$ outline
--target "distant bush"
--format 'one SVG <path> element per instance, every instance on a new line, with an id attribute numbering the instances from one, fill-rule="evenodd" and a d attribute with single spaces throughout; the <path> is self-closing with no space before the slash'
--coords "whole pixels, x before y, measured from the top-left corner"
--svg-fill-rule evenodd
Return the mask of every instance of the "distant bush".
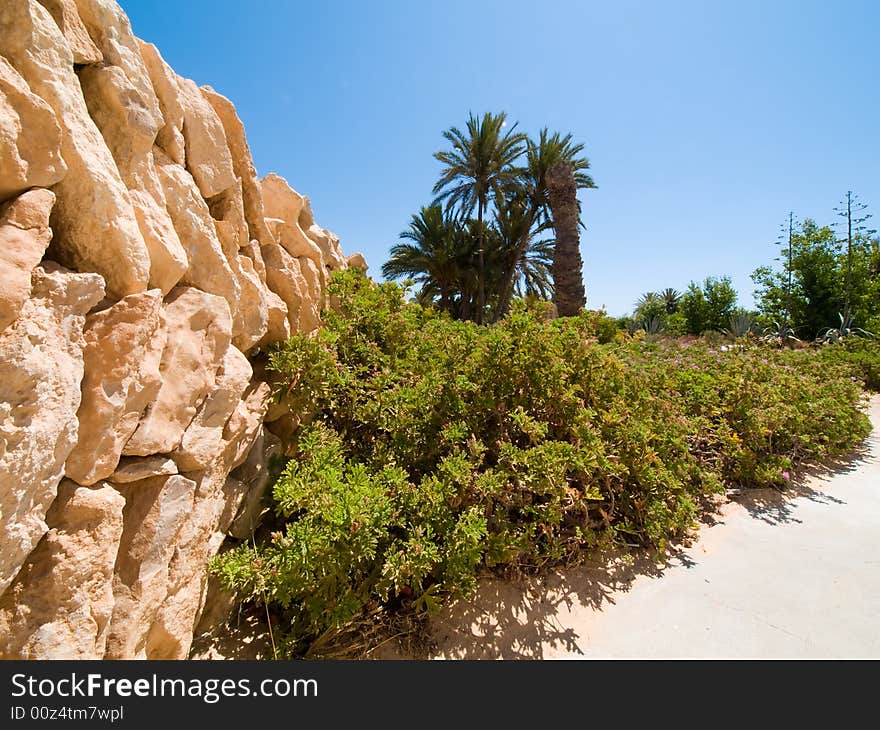
<path id="1" fill-rule="evenodd" d="M 665 330 L 668 335 L 675 337 L 679 337 L 688 334 L 687 321 L 684 314 L 680 311 L 665 316 Z"/>
<path id="2" fill-rule="evenodd" d="M 867 389 L 880 392 L 880 340 L 868 338 L 853 337 L 847 340 L 846 344 L 840 345 L 834 344 L 821 347 L 821 357 L 827 362 L 848 368 L 852 376 L 862 381 Z"/>
<path id="3" fill-rule="evenodd" d="M 608 316 L 604 310 L 592 311 L 589 310 L 580 315 L 584 319 L 585 332 L 592 332 L 600 344 L 607 344 L 615 340 L 620 330 L 618 319 Z"/>
<path id="4" fill-rule="evenodd" d="M 707 330 L 722 332 L 728 327 L 730 318 L 736 307 L 737 295 L 729 277 L 714 278 L 709 276 L 702 284 L 692 281 L 687 290 L 681 298 L 680 309 L 685 318 L 688 333 L 699 334 Z"/>
<path id="5" fill-rule="evenodd" d="M 596 312 L 553 321 L 519 303 L 501 323 L 487 327 L 452 320 L 433 309 L 405 302 L 402 290 L 393 284 L 374 285 L 355 272 L 334 275 L 330 291 L 339 308 L 326 314 L 326 325 L 312 340 L 298 335 L 272 354 L 269 364 L 281 380 L 276 395 L 315 417 L 292 437 L 296 454 L 273 489 L 274 514 L 265 528 L 267 539 L 223 553 L 213 565 L 223 584 L 247 600 L 267 601 L 281 621 L 290 653 L 315 652 L 368 613 L 385 607 L 429 612 L 449 596 L 473 591 L 479 571 L 496 566 L 532 567 L 573 559 L 597 545 L 611 543 L 651 545 L 662 552 L 668 541 L 693 527 L 701 498 L 732 485 L 785 485 L 797 463 L 847 451 L 866 435 L 870 424 L 859 408 L 862 392 L 847 362 L 814 367 L 815 354 L 748 347 L 720 353 L 698 343 L 684 348 L 629 340 L 604 346 L 594 342 L 608 339 L 615 321 Z"/>

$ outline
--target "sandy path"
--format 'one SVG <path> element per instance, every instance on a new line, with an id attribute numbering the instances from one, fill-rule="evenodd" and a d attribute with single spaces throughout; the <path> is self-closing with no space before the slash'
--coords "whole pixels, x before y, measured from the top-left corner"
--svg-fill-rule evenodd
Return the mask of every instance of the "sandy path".
<path id="1" fill-rule="evenodd" d="M 474 600 L 453 604 L 433 621 L 432 636 L 437 656 L 452 658 L 717 657 L 880 657 L 880 420 L 880 397 L 874 397 L 869 408 L 875 429 L 863 453 L 830 475 L 809 477 L 793 496 L 782 497 L 771 490 L 750 491 L 724 506 L 714 525 L 702 528 L 697 543 L 679 553 L 660 571 L 647 560 L 630 565 L 618 560 L 611 570 L 587 567 L 561 571 L 525 585 L 496 580 L 484 582 Z M 387 657 L 401 655 L 387 645 L 376 654 Z"/>

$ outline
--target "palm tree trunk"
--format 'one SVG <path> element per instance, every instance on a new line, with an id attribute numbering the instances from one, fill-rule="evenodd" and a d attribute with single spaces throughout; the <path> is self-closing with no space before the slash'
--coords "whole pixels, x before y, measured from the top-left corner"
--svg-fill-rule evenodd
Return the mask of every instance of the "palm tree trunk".
<path id="1" fill-rule="evenodd" d="M 556 307 L 558 316 L 576 316 L 585 305 L 585 292 L 582 274 L 583 263 L 579 249 L 578 211 L 577 192 L 573 166 L 566 162 L 559 162 L 548 170 L 546 178 L 547 191 L 556 237 L 551 273 L 554 281 L 553 303 Z"/>
<path id="2" fill-rule="evenodd" d="M 446 285 L 440 287 L 440 306 L 442 310 L 451 314 L 452 312 L 452 299 L 450 293 L 450 286 Z"/>
<path id="3" fill-rule="evenodd" d="M 505 273 L 504 286 L 500 296 L 495 316 L 496 321 L 504 317 L 509 311 L 513 296 L 514 287 L 516 279 L 517 266 L 524 255 L 529 243 L 530 233 L 527 233 L 518 245 L 510 262 L 508 269 Z"/>
<path id="4" fill-rule="evenodd" d="M 479 269 L 477 315 L 476 320 L 478 324 L 482 324 L 485 301 L 485 276 L 484 253 L 483 211 L 484 203 L 482 194 L 478 200 L 478 243 Z"/>

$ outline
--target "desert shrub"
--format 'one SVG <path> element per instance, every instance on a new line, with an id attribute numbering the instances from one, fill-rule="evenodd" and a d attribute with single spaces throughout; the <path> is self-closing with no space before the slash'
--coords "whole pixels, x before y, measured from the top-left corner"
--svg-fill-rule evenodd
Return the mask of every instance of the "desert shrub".
<path id="1" fill-rule="evenodd" d="M 737 294 L 728 277 L 709 277 L 703 283 L 691 282 L 687 290 L 681 298 L 680 309 L 685 318 L 688 333 L 699 334 L 706 330 L 723 331 L 727 326 L 736 306 Z"/>
<path id="2" fill-rule="evenodd" d="M 845 344 L 833 344 L 820 347 L 821 358 L 826 362 L 844 367 L 850 372 L 850 376 L 859 379 L 868 390 L 880 391 L 880 340 L 864 337 L 852 337 L 847 340 Z"/>
<path id="3" fill-rule="evenodd" d="M 665 330 L 668 335 L 678 337 L 688 334 L 687 321 L 683 312 L 679 311 L 665 316 Z"/>
<path id="4" fill-rule="evenodd" d="M 859 407 L 862 390 L 845 364 L 815 369 L 811 353 L 777 352 L 755 346 L 723 352 L 698 344 L 680 348 L 629 338 L 604 346 L 595 343 L 607 317 L 590 314 L 553 320 L 519 302 L 499 324 L 483 328 L 405 301 L 402 289 L 392 284 L 374 285 L 356 271 L 334 275 L 330 291 L 337 308 L 325 314 L 325 327 L 312 339 L 296 335 L 271 355 L 269 366 L 279 378 L 276 396 L 314 416 L 292 436 L 295 455 L 274 487 L 272 516 L 260 541 L 225 552 L 213 565 L 223 584 L 246 600 L 267 601 L 287 632 L 286 646 L 295 654 L 320 645 L 379 608 L 430 611 L 447 597 L 472 591 L 479 572 L 498 565 L 526 569 L 573 559 L 599 544 L 618 543 L 663 546 L 694 526 L 701 498 L 728 485 L 784 485 L 796 464 L 842 452 L 862 438 L 870 427 Z"/>
<path id="5" fill-rule="evenodd" d="M 600 344 L 606 344 L 615 341 L 620 328 L 618 319 L 608 316 L 604 310 L 588 310 L 579 315 L 584 321 L 585 332 L 592 332 Z"/>

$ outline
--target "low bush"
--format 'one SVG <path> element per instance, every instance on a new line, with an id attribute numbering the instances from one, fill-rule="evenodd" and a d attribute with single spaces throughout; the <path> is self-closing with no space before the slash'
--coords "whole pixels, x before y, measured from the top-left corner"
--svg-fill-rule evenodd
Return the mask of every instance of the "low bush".
<path id="1" fill-rule="evenodd" d="M 851 376 L 856 378 L 863 382 L 866 388 L 873 391 L 880 391 L 880 340 L 864 337 L 849 337 L 845 344 L 832 344 L 821 347 L 821 357 L 827 363 L 843 366 L 851 371 Z"/>
<path id="2" fill-rule="evenodd" d="M 591 314 L 548 321 L 542 312 L 519 305 L 501 322 L 489 327 L 453 321 L 435 310 L 406 302 L 396 284 L 374 285 L 354 271 L 335 275 L 330 289 L 338 308 L 325 314 L 326 326 L 312 339 L 296 336 L 271 355 L 269 365 L 279 378 L 277 393 L 297 412 L 314 416 L 293 436 L 295 453 L 272 491 L 273 508 L 264 539 L 224 553 L 213 566 L 225 586 L 247 600 L 267 601 L 285 630 L 287 650 L 295 655 L 322 645 L 368 613 L 386 607 L 429 612 L 448 597 L 473 591 L 479 571 L 496 566 L 527 568 L 573 559 L 599 544 L 649 545 L 659 550 L 694 526 L 702 497 L 734 485 L 784 485 L 799 462 L 823 458 L 852 448 L 870 429 L 860 407 L 862 391 L 845 362 L 816 369 L 808 353 L 779 352 L 753 345 L 720 351 L 699 343 L 686 347 L 633 340 L 596 345 L 598 323 L 608 319 Z"/>

